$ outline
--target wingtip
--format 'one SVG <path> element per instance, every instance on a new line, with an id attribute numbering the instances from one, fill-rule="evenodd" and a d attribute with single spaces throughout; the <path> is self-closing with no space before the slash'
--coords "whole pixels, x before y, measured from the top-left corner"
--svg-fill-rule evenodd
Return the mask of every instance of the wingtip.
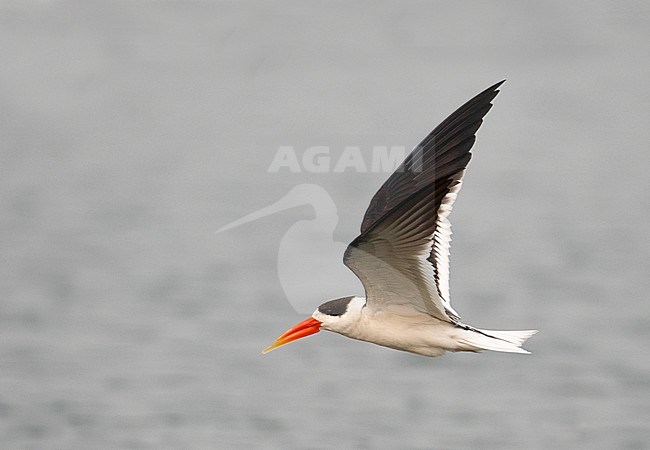
<path id="1" fill-rule="evenodd" d="M 473 98 L 461 107 L 462 108 L 470 104 L 475 102 L 479 102 L 482 104 L 487 103 L 491 103 L 494 98 L 499 94 L 501 85 L 508 80 L 504 79 L 500 81 L 487 88 L 483 91 L 478 94 Z"/>
<path id="2" fill-rule="evenodd" d="M 492 92 L 497 93 L 501 91 L 497 90 L 501 87 L 501 85 L 507 81 L 507 79 L 504 79 L 494 84 L 485 90 L 484 92 Z"/>

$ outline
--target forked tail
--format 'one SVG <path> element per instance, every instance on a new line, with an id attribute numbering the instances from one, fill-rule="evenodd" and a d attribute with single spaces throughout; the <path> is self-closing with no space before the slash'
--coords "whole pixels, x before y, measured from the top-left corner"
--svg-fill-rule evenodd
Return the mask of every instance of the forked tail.
<path id="1" fill-rule="evenodd" d="M 520 347 L 525 341 L 537 332 L 537 330 L 499 331 L 478 329 L 468 326 L 464 330 L 459 340 L 460 344 L 468 346 L 467 350 L 473 351 L 488 350 L 505 352 L 529 354 L 529 352 Z"/>

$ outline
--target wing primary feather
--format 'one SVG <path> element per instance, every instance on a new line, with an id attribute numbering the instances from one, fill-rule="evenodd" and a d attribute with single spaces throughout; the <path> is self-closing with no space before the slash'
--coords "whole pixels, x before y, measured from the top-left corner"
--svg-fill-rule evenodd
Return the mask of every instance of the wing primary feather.
<path id="1" fill-rule="evenodd" d="M 449 177 L 462 168 L 468 163 L 471 156 L 469 152 L 474 142 L 474 135 L 482 123 L 482 119 L 491 107 L 491 102 L 498 93 L 498 88 L 506 80 L 502 80 L 480 93 L 468 101 L 449 116 L 439 125 L 409 154 L 401 165 L 386 181 L 373 197 L 362 221 L 361 229 L 362 233 L 378 222 L 400 203 L 404 201 L 428 184 L 434 183 L 438 177 Z M 429 171 L 425 168 L 431 159 L 436 167 L 435 174 L 427 176 L 420 175 Z M 444 167 L 441 163 L 445 161 L 453 161 L 457 163 L 450 167 Z M 466 156 L 456 161 L 458 154 Z"/>

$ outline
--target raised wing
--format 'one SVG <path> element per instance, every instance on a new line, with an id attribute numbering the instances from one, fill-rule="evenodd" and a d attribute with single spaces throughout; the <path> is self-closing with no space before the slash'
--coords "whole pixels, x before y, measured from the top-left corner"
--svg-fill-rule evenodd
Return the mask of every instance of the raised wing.
<path id="1" fill-rule="evenodd" d="M 459 108 L 442 122 L 412 151 L 398 168 L 381 187 L 373 197 L 362 221 L 361 234 L 377 223 L 398 205 L 420 190 L 435 184 L 437 181 L 453 175 L 466 167 L 471 157 L 470 150 L 474 143 L 476 132 L 482 124 L 482 119 L 492 107 L 491 102 L 499 92 L 498 87 L 506 80 L 503 80 L 477 95 Z"/>
<path id="2" fill-rule="evenodd" d="M 483 118 L 488 111 L 502 81 L 482 92 L 459 108 L 431 132 L 384 184 L 374 196 L 362 222 L 361 233 L 347 248 L 343 262 L 360 278 L 364 286 L 369 307 L 407 315 L 415 310 L 448 321 L 457 322 L 460 318 L 450 305 L 449 288 L 449 252 L 451 236 L 451 227 L 447 217 L 456 198 L 465 169 L 471 157 L 470 151 Z"/>

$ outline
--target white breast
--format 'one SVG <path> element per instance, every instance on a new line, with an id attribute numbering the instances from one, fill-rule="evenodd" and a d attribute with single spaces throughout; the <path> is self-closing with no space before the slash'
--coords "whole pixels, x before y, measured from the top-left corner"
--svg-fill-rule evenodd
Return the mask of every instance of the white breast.
<path id="1" fill-rule="evenodd" d="M 364 309 L 358 321 L 344 333 L 348 337 L 373 343 L 387 347 L 429 356 L 439 356 L 448 351 L 455 351 L 460 350 L 459 344 L 456 338 L 458 328 L 451 324 L 426 315 L 406 316 L 376 312 Z"/>

